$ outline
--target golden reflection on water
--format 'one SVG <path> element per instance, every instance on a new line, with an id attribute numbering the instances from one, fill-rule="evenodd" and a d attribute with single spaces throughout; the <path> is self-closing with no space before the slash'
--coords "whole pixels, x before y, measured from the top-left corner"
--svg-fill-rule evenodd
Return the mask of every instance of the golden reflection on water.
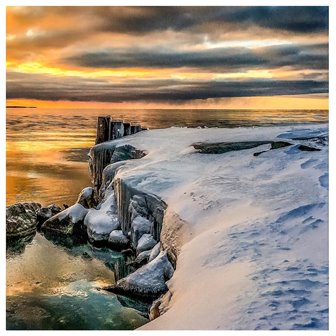
<path id="1" fill-rule="evenodd" d="M 32 243 L 26 246 L 24 253 L 7 258 L 7 266 L 6 279 L 7 283 L 6 296 L 16 296 L 29 293 L 36 294 L 56 294 L 79 295 L 78 290 L 68 285 L 78 280 L 85 279 L 90 282 L 93 282 L 93 285 L 102 286 L 113 284 L 115 280 L 113 271 L 109 270 L 102 262 L 96 259 L 88 259 L 72 256 L 60 247 L 56 246 L 38 233 Z"/>

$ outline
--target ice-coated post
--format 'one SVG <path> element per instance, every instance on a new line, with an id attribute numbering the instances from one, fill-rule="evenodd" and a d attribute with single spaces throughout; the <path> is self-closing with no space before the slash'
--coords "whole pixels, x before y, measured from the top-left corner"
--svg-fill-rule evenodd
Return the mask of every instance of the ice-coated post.
<path id="1" fill-rule="evenodd" d="M 109 135 L 110 121 L 111 117 L 109 116 L 99 116 L 97 122 L 97 127 L 96 142 L 94 143 L 98 144 L 106 141 L 109 140 Z"/>
<path id="2" fill-rule="evenodd" d="M 131 133 L 131 127 L 130 123 L 124 123 L 124 136 L 130 135 Z"/>
<path id="3" fill-rule="evenodd" d="M 136 125 L 131 125 L 130 127 L 131 131 L 130 134 L 135 134 L 136 132 Z"/>

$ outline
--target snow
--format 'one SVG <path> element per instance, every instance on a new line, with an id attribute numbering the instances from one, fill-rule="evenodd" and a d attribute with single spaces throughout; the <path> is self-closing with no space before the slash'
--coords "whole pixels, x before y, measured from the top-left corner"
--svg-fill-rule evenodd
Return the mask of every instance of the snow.
<path id="1" fill-rule="evenodd" d="M 133 220 L 131 224 L 131 241 L 134 247 L 138 246 L 139 239 L 145 234 L 149 234 L 152 226 L 152 223 L 147 219 L 143 217 L 139 216 L 138 216 L 133 219 Z"/>
<path id="2" fill-rule="evenodd" d="M 151 251 L 150 255 L 149 256 L 149 260 L 148 260 L 149 262 L 153 260 L 157 257 L 160 252 L 160 249 L 161 245 L 159 241 L 153 248 Z"/>
<path id="3" fill-rule="evenodd" d="M 144 158 L 128 161 L 117 170 L 115 178 L 121 179 L 129 186 L 158 196 L 168 204 L 163 230 L 169 230 L 167 236 L 173 237 L 174 225 L 168 222 L 169 218 L 181 218 L 180 227 L 175 227 L 184 234 L 174 238 L 179 253 L 175 273 L 167 284 L 172 295 L 167 312 L 142 327 L 142 329 L 328 329 L 328 146 L 326 140 L 301 139 L 328 135 L 328 125 L 324 124 L 311 125 L 225 129 L 200 129 L 174 128 L 148 131 L 114 141 L 113 145 L 129 144 L 148 153 Z M 270 145 L 266 144 L 253 148 L 221 154 L 200 154 L 191 144 L 201 142 L 205 143 L 251 141 L 274 141 L 279 139 L 291 142 L 292 146 L 270 150 Z M 321 151 L 301 151 L 298 144 L 311 145 Z M 266 150 L 258 156 L 252 154 Z"/>
<path id="4" fill-rule="evenodd" d="M 114 193 L 110 193 L 108 197 L 103 201 L 97 209 L 92 208 L 88 210 L 87 214 L 84 220 L 84 224 L 87 228 L 88 237 L 91 241 L 96 242 L 108 241 L 111 232 L 120 228 L 120 225 L 116 211 L 116 207 L 114 197 Z"/>
<path id="5" fill-rule="evenodd" d="M 156 297 L 163 293 L 167 291 L 166 283 L 172 276 L 174 270 L 167 257 L 166 252 L 161 252 L 154 260 L 138 269 L 126 277 L 118 281 L 115 287 L 118 290 L 123 293 L 131 293 L 139 296 L 143 295 L 148 297 L 151 296 Z"/>

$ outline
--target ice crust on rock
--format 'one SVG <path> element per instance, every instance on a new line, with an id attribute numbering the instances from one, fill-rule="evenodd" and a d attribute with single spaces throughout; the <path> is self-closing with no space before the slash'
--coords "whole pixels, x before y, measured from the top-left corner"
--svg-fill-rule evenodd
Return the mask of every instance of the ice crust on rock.
<path id="1" fill-rule="evenodd" d="M 92 208 L 95 206 L 94 189 L 91 187 L 86 187 L 81 191 L 79 195 L 76 203 L 81 204 L 83 207 L 88 208 Z"/>
<path id="2" fill-rule="evenodd" d="M 166 252 L 161 252 L 154 260 L 144 266 L 143 266 L 123 279 L 119 280 L 112 290 L 118 293 L 122 293 L 135 296 L 156 297 L 166 292 L 167 288 L 166 281 L 172 277 L 174 270 L 172 266 L 167 257 Z"/>
<path id="3" fill-rule="evenodd" d="M 153 237 L 151 234 L 143 234 L 139 240 L 137 246 L 137 248 L 136 253 L 138 254 L 142 252 L 147 250 L 151 250 L 156 244 L 157 242 Z"/>
<path id="4" fill-rule="evenodd" d="M 138 245 L 139 240 L 144 234 L 148 234 L 151 232 L 152 224 L 149 220 L 143 217 L 139 216 L 138 216 L 133 219 L 133 220 L 131 224 L 131 235 L 130 233 L 131 243 L 135 249 Z"/>
<path id="5" fill-rule="evenodd" d="M 129 243 L 129 239 L 123 234 L 122 230 L 114 230 L 109 234 L 108 243 L 109 243 L 113 246 L 119 248 L 123 248 L 127 247 Z"/>
<path id="6" fill-rule="evenodd" d="M 157 257 L 160 252 L 160 249 L 161 245 L 159 241 L 152 249 L 150 254 L 149 257 L 148 261 L 150 262 Z"/>
<path id="7" fill-rule="evenodd" d="M 169 255 L 169 259 L 177 263 L 174 275 L 169 282 L 169 288 L 173 294 L 166 313 L 142 327 L 144 329 L 328 329 L 328 182 L 328 124 L 310 124 L 290 126 L 197 129 L 179 128 L 152 130 L 104 144 L 106 151 L 116 145 L 129 144 L 148 153 L 140 160 L 128 160 L 116 170 L 113 181 L 123 233 L 129 232 L 139 213 L 129 212 L 129 205 L 135 194 L 141 198 L 149 211 L 143 216 L 153 225 L 149 233 L 158 240 L 157 234 L 161 233 L 161 246 Z M 270 150 L 270 145 L 266 145 L 218 154 L 200 154 L 193 148 L 192 143 L 231 143 L 255 141 L 267 141 L 276 142 L 280 140 L 294 145 Z M 320 151 L 299 151 L 299 145 L 315 147 Z M 164 221 L 159 220 L 165 210 Z M 266 151 L 257 156 L 253 154 Z"/>
<path id="8" fill-rule="evenodd" d="M 42 231 L 51 231 L 55 233 L 59 233 L 65 235 L 72 235 L 75 233 L 76 229 L 80 230 L 80 228 L 83 223 L 85 217 L 89 210 L 85 208 L 80 204 L 76 203 L 75 204 L 66 209 L 50 218 L 46 221 L 41 226 Z"/>
<path id="9" fill-rule="evenodd" d="M 114 194 L 112 191 L 105 200 L 95 209 L 89 209 L 87 214 L 84 220 L 84 223 L 87 229 L 87 233 L 90 241 L 93 242 L 107 242 L 109 238 L 111 232 L 120 228 L 120 223 L 116 211 L 116 207 L 114 199 Z"/>

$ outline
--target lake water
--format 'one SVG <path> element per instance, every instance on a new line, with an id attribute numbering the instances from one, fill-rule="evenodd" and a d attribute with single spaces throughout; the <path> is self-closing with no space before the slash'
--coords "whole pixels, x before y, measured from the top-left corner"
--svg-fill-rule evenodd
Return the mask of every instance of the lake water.
<path id="1" fill-rule="evenodd" d="M 6 151 L 7 159 L 7 185 L 6 200 L 7 204 L 25 201 L 36 201 L 45 205 L 53 203 L 64 204 L 73 204 L 82 188 L 90 184 L 87 160 L 87 153 L 90 147 L 94 145 L 96 129 L 96 120 L 98 115 L 107 115 L 132 122 L 139 122 L 143 127 L 154 128 L 164 128 L 174 126 L 199 127 L 197 126 L 219 127 L 260 126 L 267 125 L 318 122 L 328 122 L 328 112 L 320 110 L 309 111 L 249 110 L 109 110 L 88 109 L 84 110 L 58 109 L 43 109 L 19 108 L 17 109 L 7 109 L 7 121 L 6 125 L 7 133 Z"/>
<path id="2" fill-rule="evenodd" d="M 230 127 L 271 125 L 320 122 L 328 121 L 328 111 L 272 111 L 190 110 L 76 110 L 26 109 L 7 109 L 6 176 L 6 184 L 7 205 L 25 201 L 34 201 L 47 205 L 52 203 L 73 205 L 81 189 L 90 184 L 87 157 L 88 150 L 95 143 L 96 121 L 98 115 L 110 115 L 115 118 L 141 123 L 142 127 L 161 128 L 174 126 L 203 127 Z M 105 249 L 99 249 L 86 245 L 67 247 L 54 244 L 41 235 L 37 234 L 14 249 L 7 248 L 7 329 L 133 329 L 147 322 L 139 311 L 144 311 L 148 308 L 141 303 L 124 298 L 122 300 L 113 294 L 98 290 L 100 286 L 113 284 L 117 273 L 125 273 L 125 261 L 120 253 Z"/>

